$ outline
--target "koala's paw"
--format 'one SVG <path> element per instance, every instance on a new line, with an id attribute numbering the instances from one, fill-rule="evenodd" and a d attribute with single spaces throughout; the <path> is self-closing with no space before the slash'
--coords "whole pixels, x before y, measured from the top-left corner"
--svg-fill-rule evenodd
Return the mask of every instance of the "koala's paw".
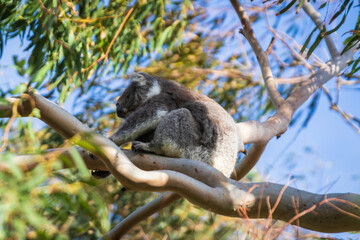
<path id="1" fill-rule="evenodd" d="M 132 144 L 132 151 L 139 152 L 153 152 L 150 147 L 149 144 L 150 143 L 145 143 L 138 141 L 133 141 Z"/>

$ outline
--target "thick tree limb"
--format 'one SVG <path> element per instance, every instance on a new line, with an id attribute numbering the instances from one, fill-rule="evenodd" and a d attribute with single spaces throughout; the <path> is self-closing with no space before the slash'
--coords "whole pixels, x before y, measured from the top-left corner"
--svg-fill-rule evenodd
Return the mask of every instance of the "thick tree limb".
<path id="1" fill-rule="evenodd" d="M 237 186 L 245 188 L 252 189 L 251 194 L 255 197 L 253 202 L 246 202 L 251 208 L 246 213 L 249 218 L 267 218 L 269 213 L 267 202 L 268 200 L 272 209 L 278 201 L 277 207 L 273 209 L 272 218 L 281 220 L 292 224 L 296 224 L 295 220 L 299 217 L 299 226 L 309 229 L 324 232 L 333 232 L 352 231 L 349 229 L 360 230 L 360 199 L 358 194 L 331 194 L 323 195 L 315 194 L 282 185 L 270 183 L 254 183 L 244 184 L 237 182 Z M 298 208 L 292 204 L 292 197 L 298 202 Z M 300 213 L 297 217 L 295 212 Z M 284 188 L 285 192 L 281 193 Z"/>
<path id="2" fill-rule="evenodd" d="M 299 226 L 313 230 L 325 232 L 335 232 L 350 231 L 353 229 L 360 229 L 360 196 L 355 194 L 340 194 L 320 195 L 298 190 L 293 188 L 277 184 L 269 183 L 250 183 L 244 184 L 236 183 L 245 190 L 254 189 L 249 191 L 249 195 L 255 195 L 253 203 L 246 202 L 243 206 L 252 206 L 239 212 L 245 214 L 240 216 L 238 214 L 234 217 L 265 218 L 269 218 L 268 201 L 272 209 L 272 219 L 280 219 L 290 224 L 297 224 L 295 220 L 299 220 Z M 172 193 L 166 193 L 143 207 L 138 209 L 132 213 L 115 227 L 106 235 L 101 239 L 118 239 L 124 235 L 132 226 L 178 199 L 179 195 Z M 292 203 L 292 199 L 296 200 L 297 204 L 295 207 Z M 342 224 L 344 220 L 347 224 Z"/>
<path id="3" fill-rule="evenodd" d="M 354 194 L 336 194 L 322 195 L 314 194 L 277 184 L 269 183 L 252 183 L 244 184 L 229 180 L 227 184 L 231 184 L 244 192 L 243 199 L 246 199 L 240 207 L 242 210 L 245 206 L 247 217 L 252 218 L 267 218 L 269 211 L 267 207 L 267 199 L 269 199 L 270 206 L 275 206 L 276 202 L 280 200 L 272 215 L 272 218 L 282 220 L 287 222 L 291 220 L 292 225 L 296 223 L 296 218 L 297 212 L 301 214 L 300 221 L 300 226 L 313 230 L 325 232 L 336 232 L 356 230 L 360 230 L 360 195 Z M 115 240 L 118 234 L 123 234 L 127 227 L 125 223 L 132 224 L 142 219 L 141 216 L 145 217 L 151 214 L 160 208 L 165 207 L 161 203 L 166 205 L 177 198 L 175 194 L 173 195 L 166 195 L 156 200 L 150 205 L 145 206 L 143 210 L 137 210 L 126 222 L 118 224 L 118 227 L 111 231 L 108 236 Z M 228 211 L 228 214 L 220 213 L 224 215 L 236 217 L 245 217 L 245 215 L 239 216 L 235 211 Z M 299 208 L 292 205 L 292 198 L 297 199 Z M 283 195 L 279 193 L 286 187 Z"/>
<path id="4" fill-rule="evenodd" d="M 215 204 L 225 205 L 221 208 L 209 209 L 212 205 L 212 201 L 208 202 L 208 197 L 214 197 L 210 194 L 202 195 L 204 191 L 197 193 L 195 191 L 191 194 L 199 194 L 199 198 L 207 203 L 199 205 L 217 213 L 228 216 L 234 217 L 265 218 L 269 217 L 268 201 L 273 209 L 272 218 L 285 221 L 291 224 L 296 224 L 295 220 L 299 217 L 300 226 L 308 229 L 325 232 L 336 232 L 360 230 L 360 195 L 356 194 L 336 194 L 320 195 L 298 190 L 294 188 L 272 183 L 240 183 L 227 178 L 226 183 L 228 193 L 224 195 L 219 194 L 215 197 L 221 200 Z M 154 200 L 150 205 L 147 205 L 130 215 L 128 219 L 121 223 L 106 236 L 115 239 L 123 234 L 134 224 L 174 201 L 179 197 L 175 194 L 167 194 L 158 199 Z M 242 203 L 237 207 L 242 211 L 235 211 L 230 206 L 226 208 L 226 199 L 230 196 L 231 201 Z M 152 169 L 151 160 L 141 166 Z M 292 203 L 294 198 L 298 203 L 295 207 Z M 213 191 L 221 187 L 210 189 L 206 189 L 206 191 Z M 94 161 L 101 165 L 99 160 L 94 159 L 88 161 Z M 242 195 L 237 195 L 236 191 L 241 191 Z M 201 189 L 209 185 L 199 186 Z M 210 185 L 214 184 L 211 182 L 206 182 Z M 281 193 L 285 188 L 285 192 Z"/>
<path id="5" fill-rule="evenodd" d="M 17 108 L 18 113 L 24 117 L 29 116 L 32 111 L 36 106 L 41 112 L 40 120 L 41 120 L 47 124 L 56 131 L 62 136 L 66 138 L 70 138 L 74 136 L 77 132 L 86 132 L 92 130 L 83 124 L 69 113 L 62 108 L 35 92 L 30 94 L 23 94 L 21 97 L 21 101 Z M 0 117 L 10 117 L 13 115 L 12 108 L 12 104 L 19 98 L 7 98 L 8 104 L 0 104 L 0 108 L 1 112 Z"/>
<path id="6" fill-rule="evenodd" d="M 124 150 L 122 151 L 131 162 L 137 167 L 145 171 L 166 170 L 176 171 L 186 175 L 202 182 L 209 186 L 214 187 L 221 186 L 221 182 L 227 182 L 226 177 L 221 173 L 207 164 L 189 159 L 175 159 L 151 154 L 135 153 L 129 150 Z M 88 169 L 93 170 L 100 170 L 107 171 L 108 169 L 104 163 L 96 156 L 89 154 L 89 152 L 79 147 L 74 147 L 70 148 L 62 148 L 52 149 L 43 154 L 18 155 L 13 158 L 13 162 L 24 171 L 29 171 L 42 162 L 60 158 L 61 159 L 71 160 L 69 165 L 69 161 L 64 161 L 64 168 L 74 167 L 74 161 L 71 153 L 74 149 L 79 153 Z M 0 171 L 8 171 L 6 163 L 0 162 Z"/>
<path id="7" fill-rule="evenodd" d="M 86 140 L 88 150 L 99 156 L 116 178 L 126 185 L 136 190 L 157 191 L 174 191 L 185 197 L 194 204 L 209 210 L 223 215 L 237 217 L 264 218 L 268 217 L 267 201 L 274 207 L 284 186 L 270 183 L 244 184 L 225 178 L 215 182 L 201 178 L 201 182 L 182 174 L 167 170 L 144 171 L 136 168 L 114 144 L 106 138 L 98 135 L 85 133 L 80 135 Z M 296 218 L 295 208 L 292 204 L 292 198 L 299 199 L 299 208 L 297 212 L 301 213 L 307 209 L 314 208 L 317 213 L 310 211 L 300 217 L 300 226 L 314 230 L 329 232 L 356 230 L 360 228 L 359 212 L 360 196 L 356 194 L 341 194 L 327 195 L 332 198 L 331 204 L 324 200 L 326 196 L 305 192 L 288 187 L 281 196 L 281 199 L 273 213 L 272 218 L 287 221 Z M 55 114 L 52 119 L 57 119 L 59 114 L 71 119 L 63 119 L 65 123 L 70 124 L 75 123 L 75 127 L 67 130 L 65 125 L 59 130 L 66 131 L 62 134 L 68 136 L 84 128 L 78 125 L 75 118 L 69 114 L 64 115 L 64 111 L 56 111 L 59 106 L 40 100 L 41 96 L 36 96 L 38 102 L 44 103 L 39 108 L 43 119 L 49 119 L 48 114 Z M 208 165 L 209 169 L 203 171 L 204 175 L 216 170 Z M 42 112 L 50 105 L 54 111 Z M 84 145 L 79 138 L 75 137 L 74 142 Z M 166 160 L 164 164 L 172 165 L 175 161 Z M 239 211 L 234 210 L 241 209 L 240 213 L 247 214 L 239 216 Z M 141 155 L 136 155 L 140 160 Z M 145 214 L 141 210 L 139 214 Z M 202 174 L 200 170 L 196 173 Z"/>

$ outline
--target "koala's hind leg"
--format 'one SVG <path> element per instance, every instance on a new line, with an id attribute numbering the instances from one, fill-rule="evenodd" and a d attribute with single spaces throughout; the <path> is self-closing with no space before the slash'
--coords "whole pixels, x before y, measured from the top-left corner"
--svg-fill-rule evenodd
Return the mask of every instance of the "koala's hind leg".
<path id="1" fill-rule="evenodd" d="M 141 145 L 145 150 L 154 152 L 157 154 L 172 157 L 178 158 L 182 157 L 187 158 L 193 158 L 193 148 L 199 145 L 199 137 L 200 133 L 198 127 L 198 126 L 189 110 L 184 108 L 180 108 L 172 111 L 165 115 L 163 119 L 159 123 L 155 131 L 154 136 L 151 142 L 147 145 Z"/>

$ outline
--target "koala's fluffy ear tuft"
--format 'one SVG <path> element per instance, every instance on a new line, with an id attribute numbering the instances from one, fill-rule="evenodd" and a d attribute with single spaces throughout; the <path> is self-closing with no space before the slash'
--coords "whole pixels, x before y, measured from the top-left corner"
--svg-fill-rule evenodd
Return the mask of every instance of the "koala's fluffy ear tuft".
<path id="1" fill-rule="evenodd" d="M 134 72 L 129 75 L 129 79 L 133 82 L 135 82 L 139 84 L 140 86 L 144 86 L 146 84 L 147 80 L 143 74 L 140 73 L 142 72 Z"/>

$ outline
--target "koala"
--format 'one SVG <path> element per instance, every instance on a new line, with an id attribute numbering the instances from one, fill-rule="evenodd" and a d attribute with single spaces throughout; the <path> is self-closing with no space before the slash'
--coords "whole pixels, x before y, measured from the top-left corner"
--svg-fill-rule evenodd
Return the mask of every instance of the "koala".
<path id="1" fill-rule="evenodd" d="M 228 177 L 232 174 L 237 157 L 238 150 L 243 150 L 244 146 L 238 135 L 235 122 L 232 118 L 218 103 L 204 95 L 190 90 L 173 81 L 163 79 L 141 72 L 136 72 L 130 75 L 131 83 L 124 91 L 116 103 L 116 110 L 117 116 L 124 119 L 122 126 L 109 138 L 119 146 L 131 141 L 133 150 L 149 152 L 173 158 L 186 158 L 200 161 L 211 165 Z"/>

